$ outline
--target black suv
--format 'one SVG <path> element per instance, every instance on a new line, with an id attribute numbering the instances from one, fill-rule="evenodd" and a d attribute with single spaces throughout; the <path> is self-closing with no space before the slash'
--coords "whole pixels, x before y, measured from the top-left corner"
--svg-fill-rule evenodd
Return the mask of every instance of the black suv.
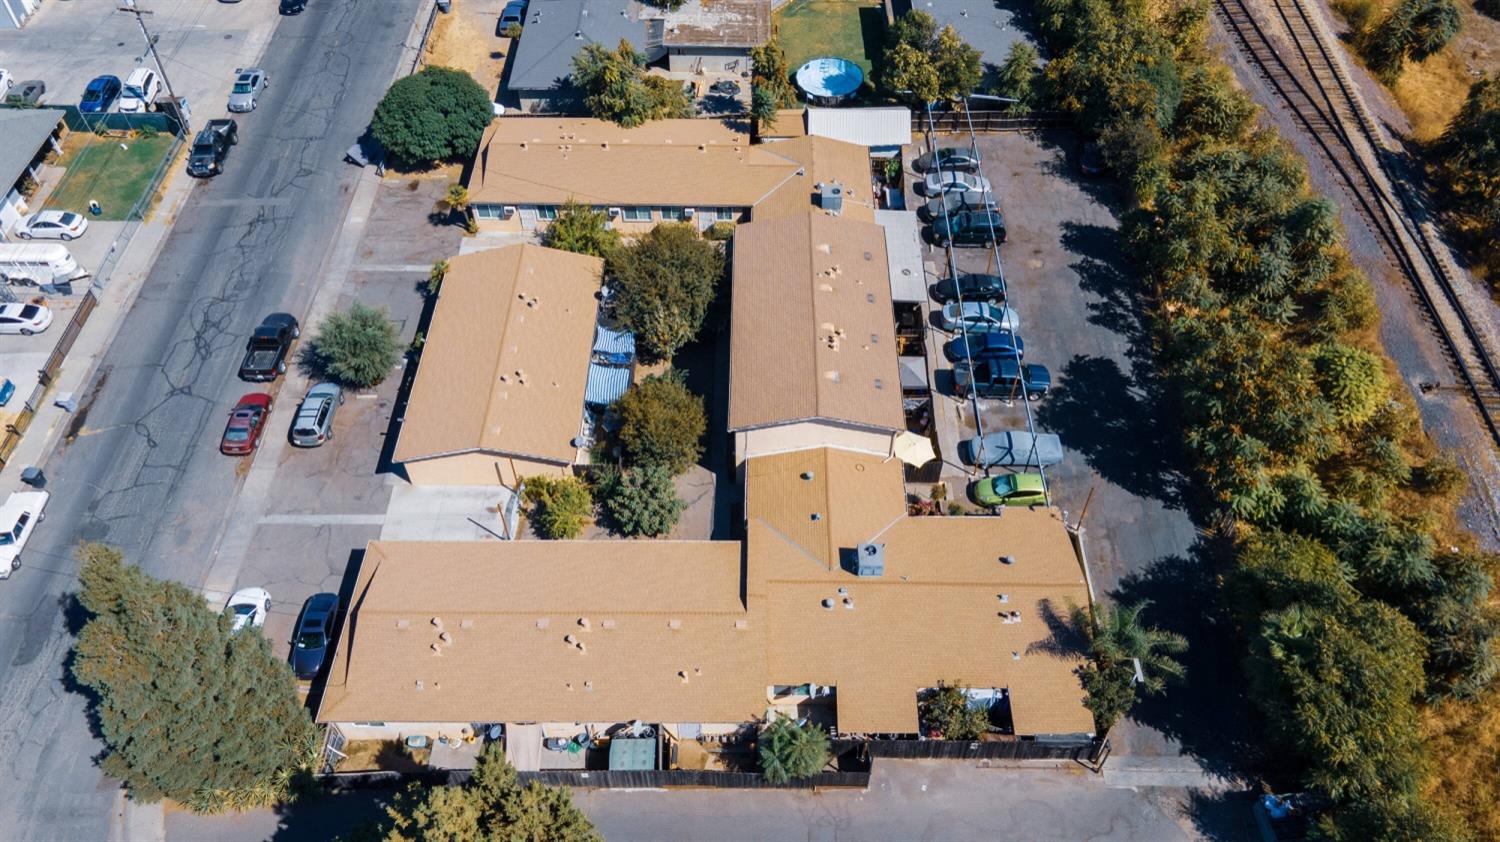
<path id="1" fill-rule="evenodd" d="M 957 300 L 960 293 L 965 301 L 987 301 L 1003 304 L 1005 300 L 1005 284 L 998 275 L 963 273 L 957 277 L 957 282 L 952 278 L 945 278 L 932 285 L 929 289 L 931 295 L 939 304 Z"/>
<path id="2" fill-rule="evenodd" d="M 931 229 L 931 240 L 935 245 L 976 246 L 988 247 L 1006 241 L 1006 230 L 1002 215 L 998 211 L 964 210 L 945 219 L 935 219 Z"/>
<path id="3" fill-rule="evenodd" d="M 192 176 L 205 177 L 215 175 L 222 171 L 222 164 L 231 146 L 237 144 L 237 125 L 233 119 L 216 119 L 210 121 L 195 136 L 188 160 L 187 171 Z"/>
<path id="4" fill-rule="evenodd" d="M 976 388 L 979 397 L 1011 400 L 1024 394 L 1027 399 L 1034 401 L 1041 399 L 1051 386 L 1051 374 L 1044 366 L 1037 364 L 1022 364 L 1013 359 L 1001 358 L 984 358 L 974 360 L 972 373 L 967 362 L 955 363 L 953 370 L 955 391 L 961 397 L 966 397 Z"/>

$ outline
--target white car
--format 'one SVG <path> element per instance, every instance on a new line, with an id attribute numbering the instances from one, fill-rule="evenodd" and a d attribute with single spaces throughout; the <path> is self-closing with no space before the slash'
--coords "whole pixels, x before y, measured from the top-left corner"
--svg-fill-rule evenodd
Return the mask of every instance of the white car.
<path id="1" fill-rule="evenodd" d="M 925 196 L 934 197 L 950 192 L 973 191 L 987 194 L 991 189 L 990 183 L 983 176 L 955 170 L 944 170 L 930 173 L 926 176 L 923 183 Z"/>
<path id="2" fill-rule="evenodd" d="M 32 214 L 24 218 L 15 226 L 14 231 L 20 239 L 58 239 L 69 241 L 82 237 L 88 227 L 88 221 L 82 214 L 66 211 L 49 210 Z"/>
<path id="3" fill-rule="evenodd" d="M 941 326 L 944 331 L 966 334 L 1000 330 L 1014 332 L 1020 331 L 1020 321 L 1018 313 L 1014 309 L 980 301 L 965 301 L 961 307 L 957 301 L 944 305 L 939 315 Z"/>
<path id="4" fill-rule="evenodd" d="M 15 79 L 9 71 L 0 67 L 0 102 L 3 102 L 6 97 L 15 83 Z"/>
<path id="5" fill-rule="evenodd" d="M 247 627 L 258 628 L 262 627 L 270 610 L 271 600 L 269 593 L 263 588 L 251 587 L 238 590 L 229 599 L 225 608 L 225 614 L 233 618 L 232 631 L 239 631 Z"/>
<path id="6" fill-rule="evenodd" d="M 0 579 L 8 578 L 12 572 L 21 566 L 20 555 L 35 528 L 45 517 L 44 509 L 50 497 L 46 491 L 13 492 L 0 509 L 0 544 Z"/>
<path id="7" fill-rule="evenodd" d="M 0 304 L 0 334 L 13 334 L 32 335 L 46 330 L 53 320 L 52 311 L 44 305 L 15 302 Z"/>

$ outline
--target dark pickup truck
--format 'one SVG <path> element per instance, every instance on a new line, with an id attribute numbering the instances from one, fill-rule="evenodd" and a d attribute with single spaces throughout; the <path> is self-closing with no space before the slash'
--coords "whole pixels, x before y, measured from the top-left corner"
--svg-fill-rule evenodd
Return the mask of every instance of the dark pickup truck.
<path id="1" fill-rule="evenodd" d="M 196 177 L 205 177 L 215 175 L 222 171 L 222 166 L 230 147 L 237 144 L 237 124 L 232 119 L 216 119 L 208 121 L 195 137 L 188 157 L 187 172 Z"/>
<path id="2" fill-rule="evenodd" d="M 251 335 L 247 343 L 247 351 L 239 373 L 241 380 L 253 382 L 271 381 L 286 371 L 286 362 L 293 344 L 300 335 L 300 329 L 296 317 L 283 313 L 274 313 L 267 316 Z"/>

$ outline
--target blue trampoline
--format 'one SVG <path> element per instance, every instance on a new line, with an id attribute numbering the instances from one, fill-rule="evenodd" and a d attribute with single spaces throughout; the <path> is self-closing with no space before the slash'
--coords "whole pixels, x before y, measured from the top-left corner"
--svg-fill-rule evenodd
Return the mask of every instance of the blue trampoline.
<path id="1" fill-rule="evenodd" d="M 859 65 L 849 60 L 835 57 L 823 57 L 810 60 L 800 67 L 795 76 L 798 86 L 802 89 L 811 104 L 828 106 L 843 104 L 852 99 L 864 81 L 864 74 Z"/>

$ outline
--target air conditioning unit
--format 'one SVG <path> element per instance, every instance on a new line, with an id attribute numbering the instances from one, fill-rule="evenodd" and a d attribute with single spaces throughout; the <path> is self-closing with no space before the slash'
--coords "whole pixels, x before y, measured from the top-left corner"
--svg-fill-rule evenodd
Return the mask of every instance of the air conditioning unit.
<path id="1" fill-rule="evenodd" d="M 884 544 L 866 542 L 858 545 L 856 549 L 855 568 L 855 574 L 860 577 L 878 577 L 884 574 Z"/>
<path id="2" fill-rule="evenodd" d="M 505 205 L 502 209 L 503 217 L 508 219 L 514 216 L 518 210 L 516 206 Z"/>
<path id="3" fill-rule="evenodd" d="M 622 214 L 622 207 L 609 207 L 607 210 L 609 218 L 619 218 Z"/>
<path id="4" fill-rule="evenodd" d="M 690 207 L 684 207 L 683 210 L 683 217 L 686 219 L 690 219 L 694 217 L 695 213 L 695 209 Z"/>

